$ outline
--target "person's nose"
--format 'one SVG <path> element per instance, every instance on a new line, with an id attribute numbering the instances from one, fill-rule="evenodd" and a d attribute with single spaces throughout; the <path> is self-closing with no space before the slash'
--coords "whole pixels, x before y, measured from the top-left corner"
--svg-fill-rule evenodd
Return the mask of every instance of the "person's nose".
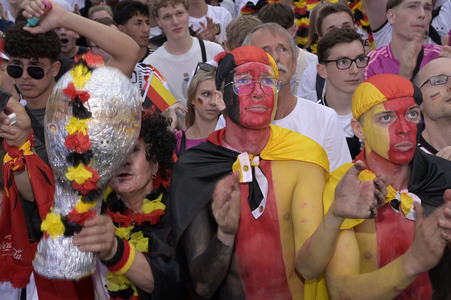
<path id="1" fill-rule="evenodd" d="M 411 131 L 410 126 L 409 128 L 408 121 L 404 118 L 402 117 L 398 119 L 396 123 L 397 127 L 396 129 L 398 134 L 405 135 L 410 135 Z"/>

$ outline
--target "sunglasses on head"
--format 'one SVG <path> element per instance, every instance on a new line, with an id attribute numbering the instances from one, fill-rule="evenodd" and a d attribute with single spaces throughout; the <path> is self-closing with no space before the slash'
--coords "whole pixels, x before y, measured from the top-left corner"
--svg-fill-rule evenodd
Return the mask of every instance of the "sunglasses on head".
<path id="1" fill-rule="evenodd" d="M 199 62 L 196 67 L 195 72 L 193 76 L 199 71 L 197 70 L 202 70 L 206 72 L 212 72 L 216 70 L 216 67 L 207 63 L 201 62 Z"/>
<path id="2" fill-rule="evenodd" d="M 45 74 L 51 67 L 50 65 L 46 70 L 42 67 L 37 65 L 29 65 L 26 70 L 30 77 L 34 79 L 42 79 L 45 75 Z M 7 66 L 7 72 L 9 76 L 15 79 L 20 78 L 23 74 L 24 69 L 23 66 L 16 64 L 11 64 Z"/>

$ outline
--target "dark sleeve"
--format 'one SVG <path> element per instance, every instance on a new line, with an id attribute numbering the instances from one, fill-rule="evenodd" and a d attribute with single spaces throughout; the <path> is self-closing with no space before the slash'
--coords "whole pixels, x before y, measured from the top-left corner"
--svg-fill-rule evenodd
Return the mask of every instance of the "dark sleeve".
<path id="1" fill-rule="evenodd" d="M 187 291 L 182 276 L 180 267 L 175 258 L 175 252 L 172 246 L 171 222 L 170 209 L 168 202 L 165 213 L 157 224 L 153 225 L 149 228 L 151 231 L 151 238 L 149 242 L 149 247 L 150 251 L 144 254 L 150 266 L 154 280 L 154 289 L 151 295 L 143 291 L 138 288 L 138 292 L 141 299 L 186 299 Z"/>

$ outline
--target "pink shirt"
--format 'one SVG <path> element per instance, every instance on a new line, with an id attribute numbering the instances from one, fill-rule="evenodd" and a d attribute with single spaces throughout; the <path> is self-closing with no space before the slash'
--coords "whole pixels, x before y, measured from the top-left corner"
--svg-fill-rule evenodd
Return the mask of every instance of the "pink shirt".
<path id="1" fill-rule="evenodd" d="M 374 50 L 369 53 L 370 58 L 369 63 L 365 70 L 364 79 L 366 79 L 376 74 L 387 73 L 394 74 L 398 74 L 400 65 L 399 61 L 394 57 L 391 47 L 391 43 L 388 45 Z M 430 61 L 438 56 L 442 47 L 440 46 L 428 44 L 423 44 L 424 52 L 424 56 L 422 61 L 420 65 L 420 69 L 426 64 Z"/>

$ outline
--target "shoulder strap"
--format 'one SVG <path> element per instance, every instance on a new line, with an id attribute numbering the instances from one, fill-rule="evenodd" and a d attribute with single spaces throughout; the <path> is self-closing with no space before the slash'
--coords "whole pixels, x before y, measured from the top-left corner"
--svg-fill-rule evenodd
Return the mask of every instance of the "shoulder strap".
<path id="1" fill-rule="evenodd" d="M 325 81 L 324 77 L 323 79 L 317 72 L 316 77 L 316 82 L 315 87 L 316 89 L 317 99 L 321 99 L 323 95 L 323 92 Z"/>
<path id="2" fill-rule="evenodd" d="M 31 124 L 31 126 L 34 132 L 35 137 L 39 139 L 43 144 L 45 143 L 44 130 L 43 126 L 42 126 L 26 105 L 25 108 L 25 109 L 27 113 L 30 118 Z"/>
<path id="3" fill-rule="evenodd" d="M 415 68 L 412 74 L 411 80 L 413 80 L 417 74 L 420 68 L 420 66 L 424 56 L 424 47 L 422 46 L 421 50 L 417 58 L 417 60 Z"/>
<path id="4" fill-rule="evenodd" d="M 204 62 L 204 64 L 207 60 L 206 53 L 205 45 L 203 40 L 198 38 L 199 44 L 201 49 L 202 57 L 202 62 Z"/>

